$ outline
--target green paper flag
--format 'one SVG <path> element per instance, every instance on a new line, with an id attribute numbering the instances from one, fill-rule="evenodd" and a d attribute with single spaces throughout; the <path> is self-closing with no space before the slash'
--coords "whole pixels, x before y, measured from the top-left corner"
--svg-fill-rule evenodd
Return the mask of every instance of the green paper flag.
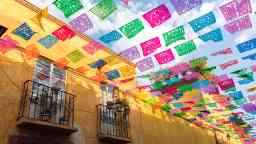
<path id="1" fill-rule="evenodd" d="M 116 10 L 117 10 L 116 4 L 112 1 L 114 0 L 102 0 L 101 2 L 96 5 L 96 6 L 89 10 L 91 11 L 91 12 L 100 18 L 104 20 L 106 18 L 110 15 Z"/>
<path id="2" fill-rule="evenodd" d="M 155 82 L 152 84 L 152 88 L 155 89 L 161 89 L 165 87 L 164 83 L 161 81 L 157 81 L 159 82 Z"/>
<path id="3" fill-rule="evenodd" d="M 185 114 L 185 112 L 177 112 L 179 113 L 175 113 L 175 116 L 179 117 L 183 117 Z"/>
<path id="4" fill-rule="evenodd" d="M 141 20 L 140 19 L 136 19 L 119 28 L 122 33 L 128 38 L 130 39 L 131 38 L 135 37 L 138 33 L 144 29 L 144 26 Z"/>
<path id="5" fill-rule="evenodd" d="M 163 35 L 165 42 L 165 46 L 168 46 L 173 43 L 179 40 L 185 40 L 185 35 L 184 26 L 179 26 L 181 27 L 178 27 L 170 31 L 163 34 Z"/>
<path id="6" fill-rule="evenodd" d="M 217 103 L 210 103 L 209 102 L 208 107 L 213 108 L 217 108 Z"/>
<path id="7" fill-rule="evenodd" d="M 190 91 L 192 90 L 192 86 L 190 85 L 183 85 L 179 87 L 178 86 L 179 91 L 183 93 L 183 92 Z"/>
<path id="8" fill-rule="evenodd" d="M 69 17 L 70 16 L 76 12 L 83 8 L 83 6 L 80 1 L 81 0 L 56 0 L 54 3 L 54 5 L 58 8 L 64 13 L 65 17 Z"/>
<path id="9" fill-rule="evenodd" d="M 72 52 L 67 55 L 68 58 L 74 63 L 78 62 L 79 61 L 83 58 L 85 57 L 83 53 L 81 51 L 77 50 L 76 50 Z"/>
<path id="10" fill-rule="evenodd" d="M 153 105 L 157 103 L 157 102 L 156 98 L 150 98 L 144 101 L 146 104 Z"/>
<path id="11" fill-rule="evenodd" d="M 208 58 L 206 57 L 199 57 L 201 58 L 197 58 L 190 61 L 190 64 L 192 68 L 194 68 L 202 64 L 205 64 L 207 62 Z"/>
<path id="12" fill-rule="evenodd" d="M 165 104 L 161 106 L 161 109 L 166 112 L 169 112 L 171 108 L 172 107 L 168 104 Z"/>
<path id="13" fill-rule="evenodd" d="M 193 41 L 193 40 L 189 41 L 188 41 L 175 47 L 176 50 L 179 56 L 182 56 L 192 52 L 192 51 L 196 50 L 196 46 L 194 42 Z"/>
<path id="14" fill-rule="evenodd" d="M 202 70 L 203 73 L 209 73 L 213 71 L 213 70 L 217 68 L 218 67 L 215 66 L 211 67 L 203 69 Z"/>

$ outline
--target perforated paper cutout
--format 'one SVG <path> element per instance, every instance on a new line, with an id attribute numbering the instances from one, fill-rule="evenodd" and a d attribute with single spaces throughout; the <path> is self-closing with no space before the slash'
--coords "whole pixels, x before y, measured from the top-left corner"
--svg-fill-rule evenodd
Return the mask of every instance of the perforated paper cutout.
<path id="1" fill-rule="evenodd" d="M 40 44 L 47 48 L 51 48 L 52 47 L 57 43 L 58 39 L 55 37 L 51 35 L 48 35 L 44 37 L 38 41 Z"/>
<path id="2" fill-rule="evenodd" d="M 120 56 L 124 57 L 126 59 L 131 61 L 134 60 L 138 58 L 140 58 L 140 54 L 136 46 L 129 48 L 125 50 L 120 53 Z"/>
<path id="3" fill-rule="evenodd" d="M 153 68 L 154 66 L 154 65 L 153 61 L 151 57 L 149 57 L 147 58 L 142 60 L 138 62 L 137 61 L 137 65 L 136 63 L 138 69 L 142 72 Z"/>
<path id="4" fill-rule="evenodd" d="M 169 62 L 173 60 L 174 60 L 174 56 L 171 50 L 171 49 L 164 51 L 159 53 L 155 55 L 155 57 L 159 64 L 164 64 Z"/>
<path id="5" fill-rule="evenodd" d="M 160 7 L 155 8 L 143 15 L 144 18 L 153 28 L 159 25 L 160 25 L 166 21 L 171 18 L 171 15 L 167 7 L 163 4 L 159 6 Z"/>
<path id="6" fill-rule="evenodd" d="M 33 31 L 27 23 L 23 23 L 23 24 L 16 28 L 12 33 L 24 39 L 25 40 L 30 40 L 32 37 L 36 32 Z"/>
<path id="7" fill-rule="evenodd" d="M 72 15 L 78 11 L 83 8 L 83 6 L 80 1 L 81 0 L 56 0 L 54 3 L 54 5 L 58 8 L 64 13 L 65 17 L 68 17 Z"/>
<path id="8" fill-rule="evenodd" d="M 72 52 L 67 55 L 68 58 L 74 63 L 78 62 L 79 61 L 85 57 L 83 53 L 79 50 L 76 50 Z"/>
<path id="9" fill-rule="evenodd" d="M 204 15 L 189 22 L 189 23 L 195 32 L 197 32 L 215 23 L 216 23 L 216 19 L 214 13 L 212 12 L 210 12 Z"/>
<path id="10" fill-rule="evenodd" d="M 100 18 L 104 20 L 106 18 L 112 14 L 115 10 L 117 10 L 116 4 L 115 4 L 113 0 L 101 0 L 101 2 L 100 2 L 94 7 L 90 10 L 91 12 Z"/>
<path id="11" fill-rule="evenodd" d="M 168 46 L 177 41 L 181 40 L 185 40 L 185 33 L 184 26 L 180 26 L 170 31 L 163 34 L 163 35 L 165 42 L 165 46 Z"/>
<path id="12" fill-rule="evenodd" d="M 171 0 L 172 3 L 176 10 L 179 15 L 180 15 L 196 7 L 201 5 L 202 4 L 202 0 Z"/>
<path id="13" fill-rule="evenodd" d="M 75 36 L 75 32 L 74 32 L 69 28 L 65 25 L 61 27 L 52 33 L 55 37 L 62 41 L 64 41 L 68 39 L 70 39 Z"/>
<path id="14" fill-rule="evenodd" d="M 93 25 L 91 21 L 87 15 L 88 14 L 83 13 L 85 14 L 82 14 L 76 18 L 71 21 L 70 24 L 72 27 L 73 28 L 78 31 L 82 33 L 86 32 L 88 30 L 93 28 Z"/>
<path id="15" fill-rule="evenodd" d="M 134 37 L 140 32 L 144 29 L 144 26 L 141 20 L 140 19 L 137 19 L 133 20 L 125 25 L 119 28 L 122 33 L 129 39 Z"/>
<path id="16" fill-rule="evenodd" d="M 142 49 L 144 57 L 145 56 L 146 56 L 152 53 L 157 49 L 161 47 L 160 39 L 158 37 L 154 37 L 156 38 L 153 38 L 142 43 L 140 45 Z"/>
<path id="17" fill-rule="evenodd" d="M 115 30 L 111 32 L 104 35 L 99 38 L 102 42 L 106 43 L 110 43 L 118 40 L 123 37 L 122 36 L 118 31 L 117 31 Z"/>
<path id="18" fill-rule="evenodd" d="M 251 28 L 252 26 L 252 24 L 249 16 L 245 16 L 245 17 L 240 18 L 230 23 L 225 25 L 224 27 L 228 32 L 232 33 L 232 34 L 237 32 L 240 31 Z"/>
<path id="19" fill-rule="evenodd" d="M 200 36 L 199 37 L 200 39 L 206 42 L 210 40 L 215 41 L 213 42 L 218 42 L 223 40 L 223 37 L 222 32 L 220 28 L 216 29 Z"/>
<path id="20" fill-rule="evenodd" d="M 182 56 L 192 52 L 195 50 L 196 50 L 196 46 L 194 42 L 193 41 L 193 40 L 186 42 L 175 47 L 176 50 L 179 56 Z"/>

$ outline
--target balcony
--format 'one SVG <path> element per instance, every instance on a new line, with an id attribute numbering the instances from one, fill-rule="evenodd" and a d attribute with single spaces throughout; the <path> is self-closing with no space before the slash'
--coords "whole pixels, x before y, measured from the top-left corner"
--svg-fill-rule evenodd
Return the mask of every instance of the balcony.
<path id="1" fill-rule="evenodd" d="M 28 80 L 24 83 L 23 88 L 23 92 L 20 103 L 20 107 L 17 120 L 17 126 L 24 128 L 34 129 L 47 132 L 51 131 L 52 132 L 56 132 L 62 134 L 69 134 L 78 130 L 73 126 L 74 120 L 74 100 L 75 96 L 59 89 L 47 86 L 37 82 Z"/>
<path id="2" fill-rule="evenodd" d="M 99 140 L 103 141 L 107 141 L 111 143 L 118 143 L 122 144 L 124 143 L 128 143 L 132 140 L 130 139 L 129 126 L 129 107 L 114 103 L 106 105 L 99 105 L 97 106 L 98 120 L 98 136 Z"/>

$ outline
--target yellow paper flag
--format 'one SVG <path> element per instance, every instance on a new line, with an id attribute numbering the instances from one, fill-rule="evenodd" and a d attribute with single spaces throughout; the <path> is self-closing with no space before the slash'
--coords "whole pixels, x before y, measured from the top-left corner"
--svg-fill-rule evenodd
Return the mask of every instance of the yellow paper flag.
<path id="1" fill-rule="evenodd" d="M 43 17 L 47 17 L 48 15 L 48 9 L 47 8 L 42 10 L 41 10 L 38 14 L 34 16 L 31 20 L 44 31 L 44 28 L 42 23 L 42 19 Z"/>

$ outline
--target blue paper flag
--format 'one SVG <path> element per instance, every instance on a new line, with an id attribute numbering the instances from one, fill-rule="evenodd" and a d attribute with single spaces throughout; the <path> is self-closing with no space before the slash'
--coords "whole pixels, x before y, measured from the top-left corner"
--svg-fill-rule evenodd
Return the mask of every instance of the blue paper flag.
<path id="1" fill-rule="evenodd" d="M 216 23 L 216 19 L 214 13 L 212 12 L 210 12 L 204 15 L 189 22 L 189 23 L 195 32 L 197 32 L 210 25 Z"/>
<path id="2" fill-rule="evenodd" d="M 244 60 L 250 59 L 251 60 L 256 60 L 256 53 L 252 54 L 241 58 Z"/>
<path id="3" fill-rule="evenodd" d="M 234 100 L 242 99 L 243 97 L 243 93 L 241 91 L 237 91 L 235 92 L 229 93 L 229 97 L 230 95 L 233 99 Z"/>
<path id="4" fill-rule="evenodd" d="M 100 59 L 99 60 L 89 65 L 90 67 L 95 68 L 99 68 L 107 64 L 104 60 Z"/>
<path id="5" fill-rule="evenodd" d="M 220 28 L 216 29 L 200 36 L 198 37 L 205 42 L 211 40 L 215 42 L 222 41 L 223 39 L 223 37 L 222 32 Z"/>
<path id="6" fill-rule="evenodd" d="M 117 31 L 115 30 L 111 32 L 104 35 L 100 37 L 100 40 L 103 41 L 103 42 L 108 44 L 114 41 L 116 41 L 120 39 L 121 37 L 122 39 L 122 35 Z"/>
<path id="7" fill-rule="evenodd" d="M 181 80 L 177 77 L 179 76 L 175 76 L 175 77 L 169 79 L 165 81 L 167 85 L 173 85 L 175 83 L 179 82 Z"/>
<path id="8" fill-rule="evenodd" d="M 192 87 L 198 89 L 202 88 L 203 87 L 207 87 L 210 83 L 210 81 L 208 80 L 201 80 L 199 81 L 198 81 L 192 84 Z"/>
<path id="9" fill-rule="evenodd" d="M 256 48 L 256 38 L 252 39 L 248 41 L 241 43 L 236 46 L 238 49 L 240 53 L 242 53 Z"/>
<path id="10" fill-rule="evenodd" d="M 115 70 L 110 71 L 105 73 L 108 79 L 111 80 L 115 79 L 120 77 L 120 75 L 119 71 Z"/>
<path id="11" fill-rule="evenodd" d="M 55 36 L 49 35 L 47 35 L 47 36 L 39 40 L 38 42 L 42 45 L 47 48 L 51 48 L 52 47 L 56 44 L 58 40 Z"/>
<path id="12" fill-rule="evenodd" d="M 240 80 L 237 82 L 241 85 L 248 84 L 252 82 L 254 82 L 254 80 L 252 79 L 242 79 L 244 80 Z"/>
<path id="13" fill-rule="evenodd" d="M 12 33 L 26 40 L 30 40 L 32 37 L 36 32 L 35 32 L 31 29 L 27 23 L 23 23 L 23 24 L 16 28 Z"/>

